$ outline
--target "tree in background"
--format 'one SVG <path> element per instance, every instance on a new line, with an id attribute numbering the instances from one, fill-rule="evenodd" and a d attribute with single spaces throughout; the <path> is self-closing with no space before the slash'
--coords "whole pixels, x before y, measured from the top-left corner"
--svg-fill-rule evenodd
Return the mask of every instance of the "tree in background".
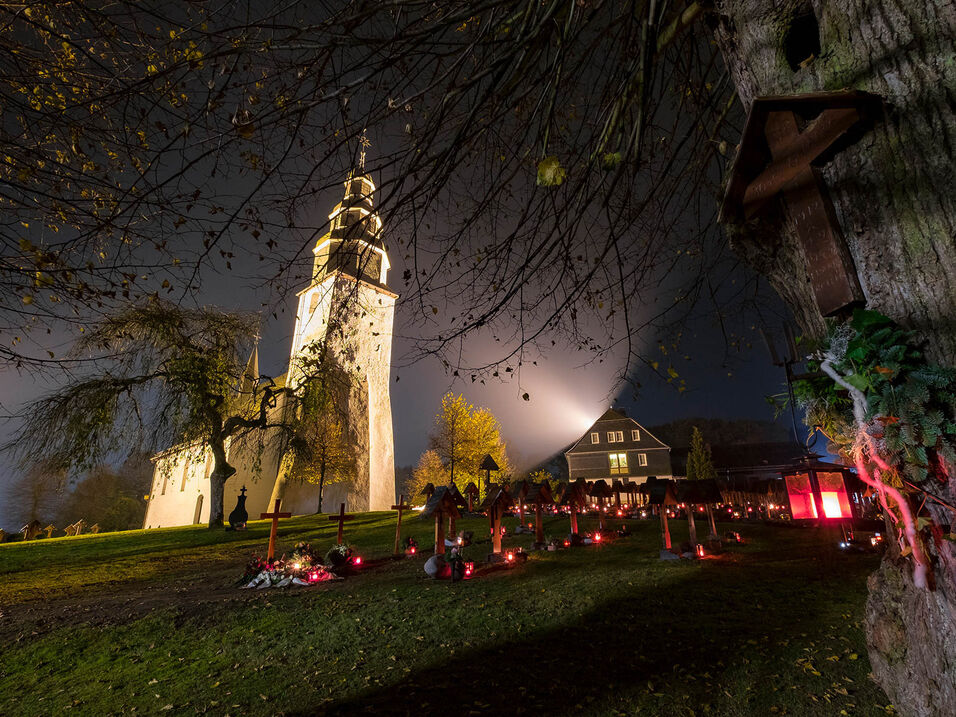
<path id="1" fill-rule="evenodd" d="M 449 473 L 443 464 L 439 454 L 434 450 L 429 449 L 422 454 L 417 465 L 413 471 L 410 485 L 411 495 L 411 500 L 415 500 L 423 491 L 427 483 L 435 486 L 444 485 L 449 482 Z"/>
<path id="2" fill-rule="evenodd" d="M 257 324 L 257 317 L 208 308 L 187 309 L 157 300 L 134 306 L 89 326 L 75 346 L 77 355 L 96 354 L 95 370 L 64 385 L 61 389 L 34 402 L 23 413 L 23 422 L 16 436 L 7 445 L 22 461 L 41 454 L 54 468 L 69 473 L 91 468 L 117 453 L 128 455 L 134 450 L 154 453 L 181 442 L 206 444 L 215 459 L 210 477 L 210 528 L 223 525 L 223 494 L 226 480 L 237 471 L 227 460 L 226 443 L 270 426 L 270 411 L 286 389 L 270 387 L 255 389 L 259 377 L 246 376 L 246 359 Z"/>
<path id="3" fill-rule="evenodd" d="M 687 460 L 686 479 L 692 480 L 716 479 L 716 471 L 713 464 L 710 446 L 704 442 L 702 434 L 698 427 L 694 426 L 691 434 L 690 449 Z M 688 506 L 688 520 L 689 532 L 692 545 L 696 545 L 697 539 L 695 520 L 691 506 Z M 712 540 L 717 538 L 712 506 L 708 503 L 707 510 L 710 527 L 710 536 Z"/>
<path id="4" fill-rule="evenodd" d="M 713 464 L 710 446 L 704 442 L 703 437 L 699 429 L 694 425 L 691 435 L 690 448 L 687 459 L 686 479 L 695 480 L 716 478 L 716 471 Z"/>
<path id="5" fill-rule="evenodd" d="M 499 475 L 504 475 L 510 472 L 505 444 L 502 439 L 500 425 L 491 412 L 483 408 L 476 408 L 468 403 L 461 394 L 457 396 L 450 392 L 443 396 L 441 410 L 435 420 L 435 429 L 430 437 L 429 447 L 436 455 L 447 472 L 448 478 L 462 491 L 470 481 L 479 484 L 479 467 L 484 456 L 490 454 L 500 468 Z"/>

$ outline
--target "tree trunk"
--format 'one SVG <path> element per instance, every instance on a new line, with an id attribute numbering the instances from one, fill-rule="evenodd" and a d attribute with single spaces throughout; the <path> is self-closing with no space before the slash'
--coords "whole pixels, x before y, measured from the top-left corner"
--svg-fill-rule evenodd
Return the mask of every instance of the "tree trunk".
<path id="1" fill-rule="evenodd" d="M 320 470 L 320 475 L 318 495 L 318 504 L 316 514 L 322 513 L 323 495 L 323 490 L 325 478 L 326 470 L 325 464 L 323 463 Z"/>
<path id="2" fill-rule="evenodd" d="M 860 140 L 839 152 L 820 169 L 869 308 L 879 311 L 924 337 L 929 361 L 953 367 L 956 357 L 956 195 L 952 181 L 956 140 L 954 38 L 956 34 L 955 0 L 789 0 L 719 0 L 708 19 L 745 109 L 757 96 L 794 94 L 845 88 L 869 91 L 885 98 L 885 114 Z M 956 551 L 950 540 L 930 541 L 935 583 L 928 591 L 915 588 L 909 574 L 910 564 L 888 553 L 880 570 L 870 579 L 866 621 L 870 658 L 876 679 L 903 715 L 956 714 Z M 779 202 L 774 214 L 729 229 L 735 250 L 767 278 L 789 305 L 805 334 L 818 335 L 825 329 L 807 281 L 807 258 L 795 237 L 793 219 Z M 950 504 L 956 503 L 956 481 L 951 477 L 935 491 Z M 809 60 L 800 65 L 814 43 L 817 29 L 819 43 Z M 951 516 L 938 515 L 937 523 L 950 521 Z"/>
<path id="3" fill-rule="evenodd" d="M 221 528 L 224 523 L 224 488 L 226 480 L 236 472 L 235 468 L 228 463 L 223 440 L 218 440 L 214 437 L 208 441 L 214 460 L 214 468 L 210 475 L 210 507 L 208 528 Z"/>

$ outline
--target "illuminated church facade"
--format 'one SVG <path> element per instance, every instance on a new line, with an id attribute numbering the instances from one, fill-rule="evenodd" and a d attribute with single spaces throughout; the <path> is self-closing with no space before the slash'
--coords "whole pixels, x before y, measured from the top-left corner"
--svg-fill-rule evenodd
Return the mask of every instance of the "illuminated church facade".
<path id="1" fill-rule="evenodd" d="M 313 269 L 311 283 L 299 293 L 288 372 L 276 380 L 294 388 L 303 380 L 303 359 L 315 344 L 324 341 L 350 382 L 342 401 L 346 414 L 346 441 L 355 458 L 348 480 L 325 485 L 322 512 L 335 512 L 343 502 L 350 511 L 385 510 L 393 503 L 395 487 L 393 434 L 389 384 L 394 313 L 397 296 L 386 287 L 390 265 L 383 237 L 382 221 L 373 206 L 374 183 L 364 170 L 364 151 L 358 172 L 348 174 L 343 199 L 332 209 L 328 231 L 318 239 L 313 249 Z M 238 470 L 225 485 L 224 513 L 228 517 L 242 488 L 246 488 L 246 508 L 251 520 L 271 508 L 275 498 L 282 497 L 282 510 L 298 514 L 318 512 L 318 485 L 284 479 L 280 471 L 281 458 L 277 430 L 263 436 L 238 438 L 227 445 L 228 461 Z M 144 524 L 146 529 L 208 522 L 212 453 L 204 446 L 177 446 L 154 457 L 154 473 Z M 273 410 L 276 419 L 290 407 L 281 399 Z M 251 375 L 259 375 L 257 365 Z"/>

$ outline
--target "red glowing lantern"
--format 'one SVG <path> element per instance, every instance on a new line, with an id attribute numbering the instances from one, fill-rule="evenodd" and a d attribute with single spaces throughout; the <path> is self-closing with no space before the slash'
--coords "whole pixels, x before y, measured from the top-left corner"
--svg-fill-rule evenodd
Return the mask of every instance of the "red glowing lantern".
<path id="1" fill-rule="evenodd" d="M 510 563 L 514 561 L 514 556 L 513 552 L 507 552 L 505 555 L 505 561 Z"/>
<path id="2" fill-rule="evenodd" d="M 793 520 L 816 520 L 822 518 L 826 520 L 852 518 L 853 514 L 847 491 L 842 467 L 819 462 L 812 456 L 802 461 L 802 467 L 784 475 Z M 824 470 L 831 468 L 837 470 Z"/>
<path id="3" fill-rule="evenodd" d="M 704 556 L 704 549 L 702 544 L 697 544 L 696 547 L 696 553 L 699 558 L 705 557 Z"/>
<path id="4" fill-rule="evenodd" d="M 593 542 L 597 543 L 601 542 L 602 537 L 600 533 L 595 533 L 593 537 Z"/>
<path id="5" fill-rule="evenodd" d="M 464 567 L 464 577 L 468 578 L 472 576 L 474 572 L 474 562 L 465 562 Z"/>
<path id="6" fill-rule="evenodd" d="M 411 546 L 409 550 L 409 554 L 414 555 L 415 553 L 416 555 L 417 549 L 415 546 Z"/>
<path id="7" fill-rule="evenodd" d="M 352 558 L 352 564 L 356 566 L 358 566 L 362 564 L 362 560 L 361 556 L 356 556 Z"/>

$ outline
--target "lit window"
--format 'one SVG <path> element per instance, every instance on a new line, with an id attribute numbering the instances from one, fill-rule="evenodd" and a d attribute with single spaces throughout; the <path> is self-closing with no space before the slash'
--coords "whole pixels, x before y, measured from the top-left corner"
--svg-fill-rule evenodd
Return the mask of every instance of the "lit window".
<path id="1" fill-rule="evenodd" d="M 627 453 L 613 453 L 609 454 L 610 470 L 611 474 L 627 474 Z"/>
<path id="2" fill-rule="evenodd" d="M 599 443 L 600 439 L 599 433 L 597 432 L 592 432 L 591 435 L 591 444 L 595 444 Z"/>
<path id="3" fill-rule="evenodd" d="M 635 429 L 631 431 L 631 435 L 632 441 L 640 441 L 640 431 L 636 429 Z"/>
<path id="4" fill-rule="evenodd" d="M 647 466 L 647 454 L 645 453 L 641 453 L 639 454 L 638 455 L 638 461 L 640 466 Z"/>

